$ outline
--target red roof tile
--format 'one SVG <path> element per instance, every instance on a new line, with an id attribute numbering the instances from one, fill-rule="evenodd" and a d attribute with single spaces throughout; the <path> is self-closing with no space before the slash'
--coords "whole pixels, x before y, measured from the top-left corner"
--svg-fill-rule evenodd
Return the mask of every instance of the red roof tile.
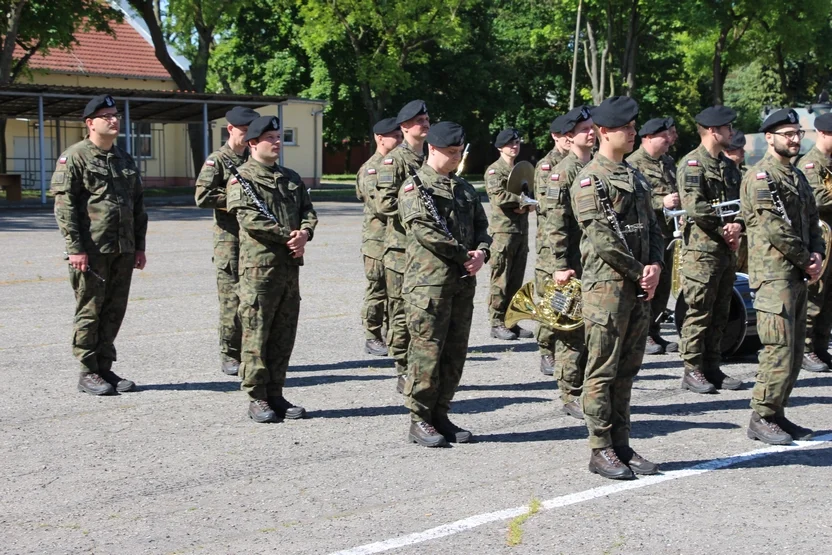
<path id="1" fill-rule="evenodd" d="M 66 73 L 90 75 L 125 77 L 148 79 L 170 79 L 170 75 L 156 58 L 153 47 L 128 23 L 111 22 L 115 37 L 102 32 L 93 31 L 77 34 L 78 44 L 74 45 L 71 50 L 52 50 L 45 56 L 36 54 L 28 61 L 28 68 L 36 70 L 46 70 L 57 73 Z M 21 58 L 24 53 L 19 46 L 15 48 L 14 58 Z"/>

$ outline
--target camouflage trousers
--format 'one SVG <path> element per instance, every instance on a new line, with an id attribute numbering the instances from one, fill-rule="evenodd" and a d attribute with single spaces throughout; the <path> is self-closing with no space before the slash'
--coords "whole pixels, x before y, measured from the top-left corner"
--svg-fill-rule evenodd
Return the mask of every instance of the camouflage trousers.
<path id="1" fill-rule="evenodd" d="M 365 339 L 370 340 L 374 339 L 383 340 L 383 330 L 386 321 L 387 301 L 387 294 L 385 270 L 382 261 L 363 255 L 364 266 L 367 282 L 362 310 L 362 321 L 365 332 Z"/>
<path id="2" fill-rule="evenodd" d="M 466 357 L 473 310 L 473 304 L 476 282 L 474 277 L 460 280 L 455 284 L 442 287 L 423 286 L 405 293 L 405 308 L 410 339 L 408 354 L 407 380 L 404 391 L 406 398 L 405 404 L 411 413 L 411 419 L 416 422 L 421 421 L 432 422 L 435 416 L 447 414 L 461 378 Z"/>
<path id="3" fill-rule="evenodd" d="M 548 327 L 539 323 L 535 333 L 535 337 L 538 343 L 539 351 L 541 356 L 555 356 L 555 331 Z M 542 270 L 535 268 L 535 283 L 534 281 L 536 296 L 539 298 L 543 290 L 545 280 L 552 278 L 552 275 Z"/>
<path id="4" fill-rule="evenodd" d="M 394 358 L 397 375 L 405 375 L 407 371 L 408 346 L 410 339 L 405 311 L 405 303 L 402 297 L 403 275 L 386 267 L 385 272 L 388 303 L 388 331 L 387 335 L 388 353 Z"/>
<path id="5" fill-rule="evenodd" d="M 582 406 L 589 434 L 589 442 L 592 449 L 629 445 L 630 427 L 630 400 L 633 381 L 641 366 L 644 354 L 646 336 L 649 326 L 650 305 L 637 299 L 635 283 L 628 281 L 597 282 L 583 290 L 583 313 L 585 325 L 585 338 L 588 354 L 582 399 Z"/>
<path id="6" fill-rule="evenodd" d="M 219 343 L 221 355 L 229 359 L 239 361 L 242 335 L 242 327 L 238 315 L 239 302 L 237 287 L 239 280 L 239 242 L 217 241 L 214 245 L 214 260 L 216 271 L 219 305 Z"/>
<path id="7" fill-rule="evenodd" d="M 122 254 L 89 254 L 89 264 L 91 271 L 83 273 L 69 266 L 70 282 L 74 291 L 76 302 L 72 344 L 73 354 L 81 363 L 81 371 L 94 373 L 100 370 L 109 370 L 117 357 L 114 343 L 126 312 L 135 260 L 135 253 Z M 104 281 L 94 276 L 92 272 L 97 273 Z"/>
<path id="8" fill-rule="evenodd" d="M 242 380 L 241 389 L 247 393 L 252 400 L 263 399 L 282 395 L 286 375 L 296 336 L 300 305 L 299 280 L 299 266 L 283 266 L 245 268 L 241 271 L 239 287 L 240 307 L 239 312 L 243 330 L 242 337 L 242 355 L 239 375 Z"/>
<path id="9" fill-rule="evenodd" d="M 652 337 L 656 337 L 660 336 L 661 328 L 661 324 L 657 321 L 661 315 L 666 309 L 671 292 L 673 261 L 673 249 L 665 250 L 664 261 L 664 268 L 659 277 L 659 281 L 653 298 L 650 303 L 651 311 L 650 322 L 650 326 L 648 334 Z"/>
<path id="10" fill-rule="evenodd" d="M 492 327 L 504 324 L 506 310 L 512 298 L 522 285 L 529 251 L 527 234 L 494 233 L 491 248 L 491 254 L 490 265 L 491 271 L 489 297 L 489 318 Z"/>
<path id="11" fill-rule="evenodd" d="M 571 331 L 555 331 L 555 360 L 554 375 L 557 380 L 561 400 L 565 404 L 580 398 L 584 382 L 587 359 L 587 351 L 585 343 L 585 331 L 582 327 Z"/>
<path id="12" fill-rule="evenodd" d="M 720 369 L 722 336 L 729 317 L 731 300 L 735 279 L 735 268 L 736 258 L 732 255 L 718 254 L 688 250 L 683 256 L 682 279 L 682 294 L 688 307 L 681 333 L 680 353 L 686 368 L 698 369 L 708 377 Z"/>
<path id="13" fill-rule="evenodd" d="M 757 328 L 760 340 L 763 346 L 758 358 L 759 363 L 755 385 L 752 391 L 751 407 L 762 417 L 768 418 L 782 411 L 788 404 L 788 400 L 801 368 L 806 327 L 807 285 L 801 280 L 774 280 L 763 282 L 756 294 L 754 305 L 757 315 Z"/>
<path id="14" fill-rule="evenodd" d="M 832 328 L 832 288 L 832 263 L 827 268 L 825 274 L 821 280 L 809 287 L 807 307 L 807 323 L 805 345 L 805 352 L 823 352 L 828 350 Z"/>

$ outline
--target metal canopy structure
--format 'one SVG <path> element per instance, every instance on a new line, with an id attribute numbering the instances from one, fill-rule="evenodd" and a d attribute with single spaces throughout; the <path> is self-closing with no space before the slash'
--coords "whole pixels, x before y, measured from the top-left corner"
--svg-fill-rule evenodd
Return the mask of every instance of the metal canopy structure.
<path id="1" fill-rule="evenodd" d="M 223 117 L 228 110 L 237 105 L 252 106 L 278 105 L 278 117 L 282 118 L 282 105 L 292 98 L 284 96 L 239 95 L 200 93 L 185 91 L 163 91 L 85 87 L 12 84 L 0 87 L 0 118 L 11 119 L 20 118 L 38 120 L 38 132 L 41 203 L 46 204 L 46 191 L 43 129 L 45 120 L 66 121 L 80 121 L 86 104 L 94 95 L 109 94 L 122 105 L 127 149 L 132 155 L 131 120 L 152 123 L 201 123 L 203 127 L 203 153 L 209 154 L 209 122 Z"/>

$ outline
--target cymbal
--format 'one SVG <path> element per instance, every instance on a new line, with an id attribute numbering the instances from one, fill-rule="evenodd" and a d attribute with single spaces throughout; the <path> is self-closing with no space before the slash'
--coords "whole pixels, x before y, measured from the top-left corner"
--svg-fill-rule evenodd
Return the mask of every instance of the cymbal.
<path id="1" fill-rule="evenodd" d="M 529 161 L 521 161 L 514 166 L 509 175 L 506 189 L 513 194 L 520 194 L 525 191 L 528 194 L 532 194 L 533 189 L 534 171 L 534 167 Z"/>

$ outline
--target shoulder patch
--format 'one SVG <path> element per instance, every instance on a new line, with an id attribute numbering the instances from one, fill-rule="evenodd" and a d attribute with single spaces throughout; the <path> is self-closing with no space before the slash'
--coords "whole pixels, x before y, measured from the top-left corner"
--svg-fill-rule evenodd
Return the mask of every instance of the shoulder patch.
<path id="1" fill-rule="evenodd" d="M 555 173 L 550 176 L 550 180 L 553 181 L 559 181 L 560 179 L 560 174 Z"/>
<path id="2" fill-rule="evenodd" d="M 763 180 L 768 178 L 767 173 L 764 171 L 756 174 L 756 179 L 759 180 Z"/>
<path id="3" fill-rule="evenodd" d="M 595 197 L 590 195 L 584 195 L 579 198 L 576 201 L 578 212 L 582 215 L 596 210 Z"/>
<path id="4" fill-rule="evenodd" d="M 231 201 L 237 201 L 241 200 L 242 196 L 242 192 L 240 188 L 234 188 L 229 191 L 228 196 L 228 200 Z"/>
<path id="5" fill-rule="evenodd" d="M 756 191 L 756 199 L 758 202 L 763 201 L 772 201 L 771 191 L 769 189 L 760 187 Z"/>
<path id="6" fill-rule="evenodd" d="M 496 173 L 496 170 L 492 169 L 491 169 L 489 170 L 488 171 L 488 175 L 492 175 Z"/>
<path id="7" fill-rule="evenodd" d="M 551 169 L 551 165 L 547 163 L 541 165 L 541 170 L 544 171 L 550 171 Z"/>
<path id="8" fill-rule="evenodd" d="M 582 188 L 591 185 L 592 181 L 591 178 L 585 178 L 580 181 L 580 185 Z"/>
<path id="9" fill-rule="evenodd" d="M 393 163 L 393 158 L 385 158 L 383 162 L 384 165 L 392 165 Z"/>
<path id="10" fill-rule="evenodd" d="M 404 188 L 404 192 L 408 192 L 412 191 L 415 187 L 416 186 L 412 183 L 408 183 Z"/>
<path id="11" fill-rule="evenodd" d="M 815 164 L 812 162 L 808 162 L 810 163 L 806 163 L 804 167 L 806 169 L 813 169 L 815 168 Z"/>
<path id="12" fill-rule="evenodd" d="M 59 163 L 62 164 L 66 164 L 67 160 L 67 157 L 64 156 L 59 158 Z"/>
<path id="13" fill-rule="evenodd" d="M 690 167 L 698 167 L 699 165 L 699 164 L 698 160 L 693 159 L 687 161 L 687 166 Z"/>
<path id="14" fill-rule="evenodd" d="M 215 166 L 215 162 L 214 160 L 209 158 L 205 161 L 205 165 L 210 167 L 214 167 Z"/>
<path id="15" fill-rule="evenodd" d="M 373 168 L 368 168 L 367 173 L 370 175 L 374 175 L 377 173 L 375 169 Z"/>

